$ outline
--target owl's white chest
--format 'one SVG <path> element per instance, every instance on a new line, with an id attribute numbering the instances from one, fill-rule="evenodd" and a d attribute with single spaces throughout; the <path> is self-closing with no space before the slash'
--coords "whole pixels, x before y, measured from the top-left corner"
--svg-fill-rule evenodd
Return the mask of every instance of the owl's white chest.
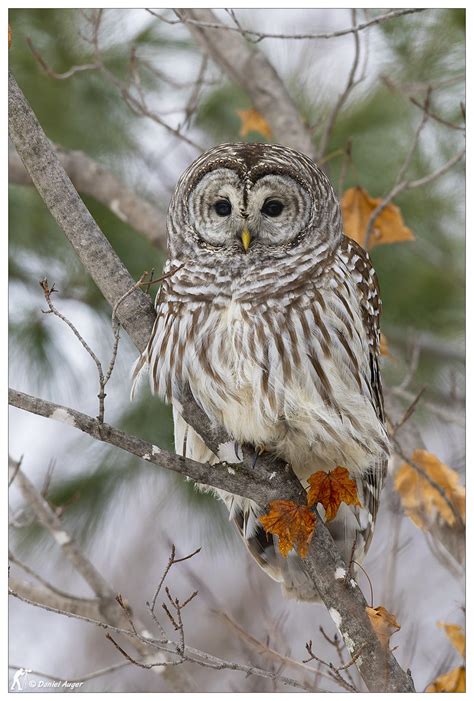
<path id="1" fill-rule="evenodd" d="M 330 469 L 338 464 L 347 466 L 356 472 L 363 472 L 367 466 L 382 459 L 385 434 L 370 399 L 361 392 L 347 366 L 347 358 L 337 336 L 340 325 L 337 314 L 327 306 L 324 322 L 331 353 L 324 352 L 324 339 L 311 306 L 286 311 L 275 309 L 266 314 L 247 303 L 231 300 L 226 305 L 203 308 L 198 316 L 194 308 L 174 319 L 164 313 L 157 330 L 152 365 L 152 376 L 157 378 L 156 391 L 161 394 L 168 393 L 167 387 L 178 387 L 188 382 L 194 395 L 211 418 L 226 429 L 239 443 L 249 443 L 275 451 L 288 461 L 299 474 L 309 474 L 316 469 Z M 331 402 L 319 383 L 322 375 L 330 388 Z M 363 359 L 365 350 L 360 339 L 360 349 L 355 351 Z"/>

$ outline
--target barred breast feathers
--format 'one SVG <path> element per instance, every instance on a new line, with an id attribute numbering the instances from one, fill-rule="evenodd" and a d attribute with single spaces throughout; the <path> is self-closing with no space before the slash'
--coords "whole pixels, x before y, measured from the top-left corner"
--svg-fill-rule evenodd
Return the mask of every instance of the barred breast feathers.
<path id="1" fill-rule="evenodd" d="M 344 240 L 340 247 L 329 257 L 315 253 L 294 256 L 293 264 L 286 258 L 278 270 L 278 261 L 257 270 L 218 269 L 214 266 L 170 261 L 166 270 L 178 269 L 176 273 L 165 280 L 157 299 L 157 320 L 143 361 L 149 364 L 152 390 L 169 401 L 178 399 L 182 384 L 188 381 L 196 399 L 215 422 L 224 426 L 237 441 L 254 443 L 274 450 L 291 463 L 297 473 L 313 470 L 316 459 L 320 469 L 330 469 L 337 464 L 347 465 L 356 474 L 362 474 L 369 465 L 383 464 L 388 451 L 388 441 L 382 419 L 381 391 L 374 387 L 374 359 L 378 351 L 378 296 L 364 293 L 367 305 L 361 304 L 362 290 L 372 266 L 365 259 L 362 271 L 360 253 Z"/>

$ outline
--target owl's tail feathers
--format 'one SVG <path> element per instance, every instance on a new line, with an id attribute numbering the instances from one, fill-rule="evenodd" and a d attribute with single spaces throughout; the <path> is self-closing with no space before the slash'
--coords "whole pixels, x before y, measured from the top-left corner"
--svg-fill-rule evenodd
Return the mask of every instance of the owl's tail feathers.
<path id="1" fill-rule="evenodd" d="M 321 602 L 320 597 L 312 582 L 304 570 L 301 559 L 296 553 L 292 552 L 285 559 L 279 553 L 277 539 L 265 532 L 263 528 L 258 524 L 256 514 L 249 510 L 239 510 L 234 514 L 232 519 L 249 553 L 263 571 L 276 581 L 281 583 L 283 592 L 288 598 L 294 598 L 304 601 Z"/>

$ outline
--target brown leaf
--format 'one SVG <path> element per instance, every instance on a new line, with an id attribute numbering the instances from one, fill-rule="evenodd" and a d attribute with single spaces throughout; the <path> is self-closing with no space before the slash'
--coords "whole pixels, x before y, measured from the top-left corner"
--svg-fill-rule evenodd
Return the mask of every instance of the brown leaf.
<path id="1" fill-rule="evenodd" d="M 391 354 L 389 348 L 388 342 L 386 337 L 382 332 L 380 335 L 380 353 L 382 356 L 391 357 Z"/>
<path id="2" fill-rule="evenodd" d="M 443 629 L 448 637 L 452 645 L 457 651 L 461 656 L 465 658 L 466 654 L 466 644 L 465 633 L 461 627 L 461 626 L 454 624 L 450 624 L 442 622 L 438 622 L 437 625 L 438 627 Z"/>
<path id="3" fill-rule="evenodd" d="M 358 496 L 356 482 L 350 477 L 347 468 L 338 466 L 333 470 L 328 472 L 320 471 L 313 473 L 307 480 L 310 486 L 307 496 L 309 507 L 317 503 L 321 503 L 325 510 L 326 521 L 331 521 L 336 515 L 340 505 L 343 502 L 349 505 L 361 506 Z"/>
<path id="4" fill-rule="evenodd" d="M 362 187 L 354 187 L 349 189 L 344 193 L 341 203 L 345 234 L 356 241 L 362 246 L 365 246 L 365 238 L 367 225 L 374 210 L 382 202 L 382 198 L 372 198 Z M 405 226 L 399 207 L 390 202 L 377 217 L 373 225 L 367 248 L 370 249 L 378 245 L 413 240 L 415 238 L 411 230 Z"/>
<path id="5" fill-rule="evenodd" d="M 276 500 L 269 503 L 270 509 L 268 514 L 259 517 L 259 520 L 266 532 L 279 536 L 279 551 L 285 558 L 294 546 L 301 557 L 305 557 L 313 534 L 316 523 L 316 517 L 307 506 L 301 506 L 290 500 Z"/>
<path id="6" fill-rule="evenodd" d="M 437 693 L 444 692 L 451 692 L 466 693 L 466 671 L 464 666 L 458 667 L 445 674 L 441 675 L 426 688 L 426 692 L 433 692 Z"/>
<path id="7" fill-rule="evenodd" d="M 438 517 L 452 527 L 456 522 L 456 517 L 452 509 L 442 494 L 411 466 L 407 463 L 403 463 L 396 474 L 394 481 L 395 489 L 399 492 L 405 512 L 417 526 L 423 529 L 428 529 Z M 415 450 L 411 459 L 427 474 L 429 478 L 439 486 L 444 494 L 458 511 L 461 519 L 465 520 L 465 489 L 459 482 L 459 474 L 440 461 L 436 455 L 425 450 Z"/>
<path id="8" fill-rule="evenodd" d="M 240 136 L 245 137 L 251 132 L 257 132 L 264 136 L 265 138 L 270 139 L 272 138 L 272 131 L 266 119 L 255 109 L 251 108 L 251 109 L 238 111 L 237 113 L 241 120 Z"/>
<path id="9" fill-rule="evenodd" d="M 12 31 L 11 26 L 8 22 L 8 46 L 9 50 L 11 48 L 12 40 Z"/>
<path id="10" fill-rule="evenodd" d="M 375 608 L 369 607 L 365 608 L 372 626 L 382 646 L 388 647 L 390 637 L 401 628 L 394 615 L 387 611 L 383 605 Z"/>

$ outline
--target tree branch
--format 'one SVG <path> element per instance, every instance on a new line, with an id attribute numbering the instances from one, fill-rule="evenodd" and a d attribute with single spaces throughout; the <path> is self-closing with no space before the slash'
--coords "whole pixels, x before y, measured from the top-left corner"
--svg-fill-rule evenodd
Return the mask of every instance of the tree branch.
<path id="1" fill-rule="evenodd" d="M 122 634 L 128 638 L 136 649 L 140 643 L 147 651 L 145 659 L 149 660 L 146 664 L 147 668 L 159 669 L 161 667 L 166 667 L 168 663 L 158 660 L 157 651 L 177 655 L 176 649 L 173 644 L 157 640 L 151 636 L 147 638 L 130 629 L 110 624 L 104 621 L 48 605 L 27 596 L 21 594 L 10 587 L 9 594 L 24 602 L 41 608 L 53 613 L 96 625 L 107 630 Z M 285 685 L 309 691 L 308 687 L 294 679 L 269 671 L 254 666 L 231 662 L 186 645 L 185 652 L 185 660 L 216 670 L 226 669 L 244 672 L 248 675 L 253 675 L 277 681 Z"/>
<path id="2" fill-rule="evenodd" d="M 426 8 L 418 9 L 401 9 L 393 10 L 373 18 L 356 26 L 332 32 L 320 33 L 311 33 L 289 34 L 282 33 L 260 32 L 249 29 L 244 29 L 239 26 L 234 26 L 221 24 L 217 18 L 213 15 L 211 19 L 193 17 L 183 18 L 182 21 L 199 28 L 217 29 L 223 29 L 227 31 L 239 33 L 245 37 L 253 38 L 255 42 L 270 38 L 275 39 L 296 40 L 309 39 L 314 40 L 335 38 L 362 31 L 372 26 L 380 24 L 386 21 L 406 15 L 424 11 Z M 171 24 L 176 24 L 176 21 L 166 19 L 149 10 L 154 15 L 164 22 Z"/>
<path id="3" fill-rule="evenodd" d="M 267 120 L 277 141 L 313 157 L 315 152 L 309 129 L 303 122 L 283 82 L 267 58 L 256 46 L 249 43 L 239 32 L 231 33 L 224 31 L 228 26 L 220 22 L 210 9 L 180 9 L 174 11 L 181 20 L 186 23 L 190 32 L 205 52 L 209 54 L 219 68 L 225 71 L 231 80 L 240 85 L 249 95 L 255 107 Z"/>
<path id="4" fill-rule="evenodd" d="M 166 213 L 155 207 L 146 200 L 133 192 L 113 174 L 82 151 L 76 150 L 67 150 L 56 145 L 56 155 L 75 187 L 80 193 L 91 196 L 107 207 L 121 220 L 143 235 L 154 245 L 162 249 L 166 249 L 166 229 L 165 225 Z M 8 170 L 10 183 L 21 185 L 33 185 L 32 181 L 19 156 L 13 150 L 9 155 Z"/>
<path id="5" fill-rule="evenodd" d="M 45 586 L 35 584 L 13 577 L 9 577 L 9 585 L 12 590 L 22 598 L 35 601 L 40 606 L 47 606 L 59 609 L 72 614 L 77 614 L 89 618 L 97 619 L 101 618 L 100 605 L 100 600 L 92 598 L 89 599 L 74 597 L 66 593 L 61 594 L 58 590 L 53 591 Z"/>
<path id="6" fill-rule="evenodd" d="M 63 230 L 83 264 L 111 306 L 134 285 L 134 281 L 81 200 L 12 74 L 9 73 L 9 131 L 18 153 L 39 193 L 55 220 Z M 155 312 L 150 298 L 141 290 L 135 289 L 120 307 L 118 318 L 138 348 L 144 350 L 155 318 Z"/>

